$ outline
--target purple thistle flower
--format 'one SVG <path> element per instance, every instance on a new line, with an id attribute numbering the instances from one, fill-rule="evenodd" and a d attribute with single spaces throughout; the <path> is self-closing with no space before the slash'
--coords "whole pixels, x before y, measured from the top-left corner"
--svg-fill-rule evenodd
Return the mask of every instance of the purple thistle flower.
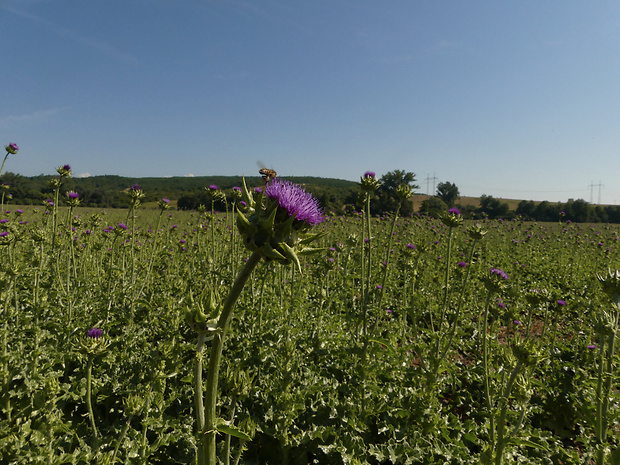
<path id="1" fill-rule="evenodd" d="M 103 332 L 102 329 L 101 329 L 94 327 L 93 328 L 87 331 L 87 337 L 90 338 L 95 339 L 99 339 L 102 335 Z"/>
<path id="2" fill-rule="evenodd" d="M 594 344 L 590 344 L 592 345 L 588 345 L 587 348 L 587 349 L 592 350 L 596 349 L 598 347 Z"/>
<path id="3" fill-rule="evenodd" d="M 170 200 L 166 198 L 162 198 L 161 201 L 166 204 L 169 204 L 170 202 Z"/>
<path id="4" fill-rule="evenodd" d="M 64 164 L 62 168 L 66 171 L 71 171 L 71 166 L 68 164 Z"/>
<path id="5" fill-rule="evenodd" d="M 234 191 L 242 192 L 241 191 L 242 189 L 241 188 L 237 186 L 233 186 L 232 189 Z"/>
<path id="6" fill-rule="evenodd" d="M 373 178 L 373 180 L 376 176 L 375 172 L 371 171 L 366 171 L 363 176 L 363 178 Z"/>
<path id="7" fill-rule="evenodd" d="M 501 269 L 495 268 L 491 268 L 490 271 L 491 275 L 494 275 L 499 277 L 504 280 L 506 280 L 508 279 L 508 275 L 503 271 Z"/>
<path id="8" fill-rule="evenodd" d="M 6 231 L 2 231 L 1 233 L 0 231 L 0 237 L 5 237 L 9 235 L 10 234 Z"/>
<path id="9" fill-rule="evenodd" d="M 67 197 L 71 199 L 75 199 L 79 198 L 79 194 L 75 192 L 72 191 L 67 193 Z"/>
<path id="10" fill-rule="evenodd" d="M 261 194 L 263 190 L 262 189 L 261 187 L 256 187 L 255 189 L 254 187 L 254 192 L 257 194 Z"/>
<path id="11" fill-rule="evenodd" d="M 566 306 L 566 302 L 564 300 L 560 299 L 561 300 L 557 300 L 557 304 L 561 306 Z"/>
<path id="12" fill-rule="evenodd" d="M 7 152 L 14 155 L 15 154 L 18 152 L 19 148 L 16 143 L 9 143 L 5 148 Z"/>
<path id="13" fill-rule="evenodd" d="M 406 248 L 411 250 L 415 250 L 416 246 L 410 243 L 406 245 Z"/>
<path id="14" fill-rule="evenodd" d="M 463 261 L 461 261 L 457 263 L 457 266 L 462 267 L 460 268 L 465 268 L 467 265 L 467 263 Z"/>
<path id="15" fill-rule="evenodd" d="M 124 230 L 127 230 L 128 229 L 127 225 L 126 225 L 123 223 L 118 223 L 118 227 Z"/>
<path id="16" fill-rule="evenodd" d="M 220 188 L 216 185 L 210 185 L 209 188 L 209 190 L 214 191 L 219 189 Z"/>
<path id="17" fill-rule="evenodd" d="M 448 213 L 455 215 L 460 215 L 461 213 L 459 209 L 455 207 L 448 209 Z"/>
<path id="18" fill-rule="evenodd" d="M 295 216 L 295 220 L 301 222 L 305 222 L 310 225 L 315 225 L 324 221 L 324 216 L 317 199 L 307 192 L 300 186 L 280 178 L 276 178 L 265 186 L 265 192 L 268 197 L 273 200 L 277 200 L 279 207 L 283 208 L 287 212 L 289 216 Z"/>
<path id="19" fill-rule="evenodd" d="M 138 183 L 134 183 L 136 184 L 132 185 L 131 190 L 135 191 L 139 191 L 140 189 L 140 187 Z"/>

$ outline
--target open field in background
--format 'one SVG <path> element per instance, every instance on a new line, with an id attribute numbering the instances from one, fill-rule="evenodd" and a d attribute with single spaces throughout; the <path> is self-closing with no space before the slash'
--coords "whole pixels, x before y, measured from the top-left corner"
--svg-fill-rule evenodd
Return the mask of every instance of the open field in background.
<path id="1" fill-rule="evenodd" d="M 372 219 L 369 246 L 359 217 L 333 217 L 315 228 L 325 233 L 316 245 L 326 250 L 302 260 L 302 275 L 289 266 L 261 262 L 242 293 L 224 350 L 219 416 L 244 434 L 218 435 L 218 456 L 243 464 L 458 464 L 499 463 L 493 456 L 501 445 L 506 463 L 574 465 L 597 462 L 605 449 L 608 463 L 618 463 L 620 435 L 617 351 L 612 351 L 612 334 L 618 335 L 618 312 L 596 277 L 620 267 L 620 226 L 485 220 L 450 227 L 439 220 L 426 218 Z M 195 410 L 196 308 L 207 309 L 209 290 L 223 300 L 249 253 L 242 247 L 232 216 L 140 208 L 132 216 L 127 209 L 65 208 L 24 207 L 21 215 L 12 204 L 2 218 L 0 292 L 1 328 L 0 463 L 194 463 L 196 455 Z M 102 328 L 102 340 L 87 339 L 87 329 Z M 615 277 L 607 279 L 608 290 L 619 284 Z"/>

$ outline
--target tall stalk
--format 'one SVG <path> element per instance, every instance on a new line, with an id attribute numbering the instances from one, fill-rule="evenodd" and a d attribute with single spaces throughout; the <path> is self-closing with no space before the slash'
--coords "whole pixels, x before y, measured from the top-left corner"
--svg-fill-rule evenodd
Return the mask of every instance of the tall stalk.
<path id="1" fill-rule="evenodd" d="M 217 431 L 216 424 L 216 411 L 219 375 L 222 352 L 228 328 L 236 302 L 240 295 L 253 270 L 261 260 L 260 252 L 254 252 L 250 257 L 240 272 L 225 301 L 217 324 L 212 343 L 207 375 L 206 394 L 204 412 L 204 423 L 199 431 L 198 465 L 216 465 L 216 435 Z"/>

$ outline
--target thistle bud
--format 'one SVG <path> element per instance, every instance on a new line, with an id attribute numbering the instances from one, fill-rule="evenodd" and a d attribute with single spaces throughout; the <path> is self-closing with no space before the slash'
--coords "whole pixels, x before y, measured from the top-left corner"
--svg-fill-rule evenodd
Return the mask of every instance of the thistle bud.
<path id="1" fill-rule="evenodd" d="M 597 274 L 597 279 L 601 284 L 605 293 L 610 297 L 617 301 L 620 294 L 620 271 L 618 270 L 613 271 L 609 268 L 606 276 L 602 276 Z"/>
<path id="2" fill-rule="evenodd" d="M 485 235 L 486 235 L 487 231 L 483 229 L 481 224 L 477 223 L 477 224 L 471 226 L 467 229 L 467 233 L 471 239 L 475 240 L 476 241 L 482 240 Z"/>

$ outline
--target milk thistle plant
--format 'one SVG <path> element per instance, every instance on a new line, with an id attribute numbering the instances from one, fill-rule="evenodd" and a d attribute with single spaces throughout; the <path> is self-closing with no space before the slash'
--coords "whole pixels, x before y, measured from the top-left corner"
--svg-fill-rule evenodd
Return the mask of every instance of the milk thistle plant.
<path id="1" fill-rule="evenodd" d="M 210 293 L 207 313 L 199 308 L 185 317 L 194 323 L 198 336 L 195 371 L 195 399 L 198 442 L 197 465 L 216 465 L 216 432 L 234 435 L 244 440 L 250 439 L 246 434 L 238 430 L 216 415 L 219 375 L 223 346 L 236 302 L 254 269 L 261 260 L 277 262 L 286 265 L 291 264 L 301 273 L 300 256 L 315 253 L 323 249 L 308 246 L 323 234 L 308 234 L 311 227 L 325 221 L 317 199 L 300 187 L 279 177 L 270 181 L 262 191 L 253 193 L 248 190 L 244 179 L 242 194 L 247 209 L 244 214 L 237 208 L 237 225 L 245 247 L 252 252 L 225 299 L 221 305 L 216 293 Z M 211 349 L 208 367 L 204 405 L 202 394 L 202 363 L 204 342 L 211 337 Z"/>
<path id="2" fill-rule="evenodd" d="M 1 166 L 0 167 L 0 175 L 2 174 L 5 164 L 6 161 L 9 155 L 15 155 L 17 154 L 19 149 L 16 143 L 10 143 L 6 146 L 5 147 L 6 153 Z"/>
<path id="3" fill-rule="evenodd" d="M 613 382 L 618 377 L 614 373 L 614 360 L 616 339 L 620 332 L 620 271 L 608 270 L 607 276 L 597 275 L 597 279 L 601 283 L 603 290 L 611 300 L 611 308 L 600 311 L 595 324 L 599 334 L 599 342 L 598 376 L 596 392 L 596 418 L 595 429 L 596 465 L 604 465 L 609 447 L 607 436 L 609 425 L 611 391 Z"/>

